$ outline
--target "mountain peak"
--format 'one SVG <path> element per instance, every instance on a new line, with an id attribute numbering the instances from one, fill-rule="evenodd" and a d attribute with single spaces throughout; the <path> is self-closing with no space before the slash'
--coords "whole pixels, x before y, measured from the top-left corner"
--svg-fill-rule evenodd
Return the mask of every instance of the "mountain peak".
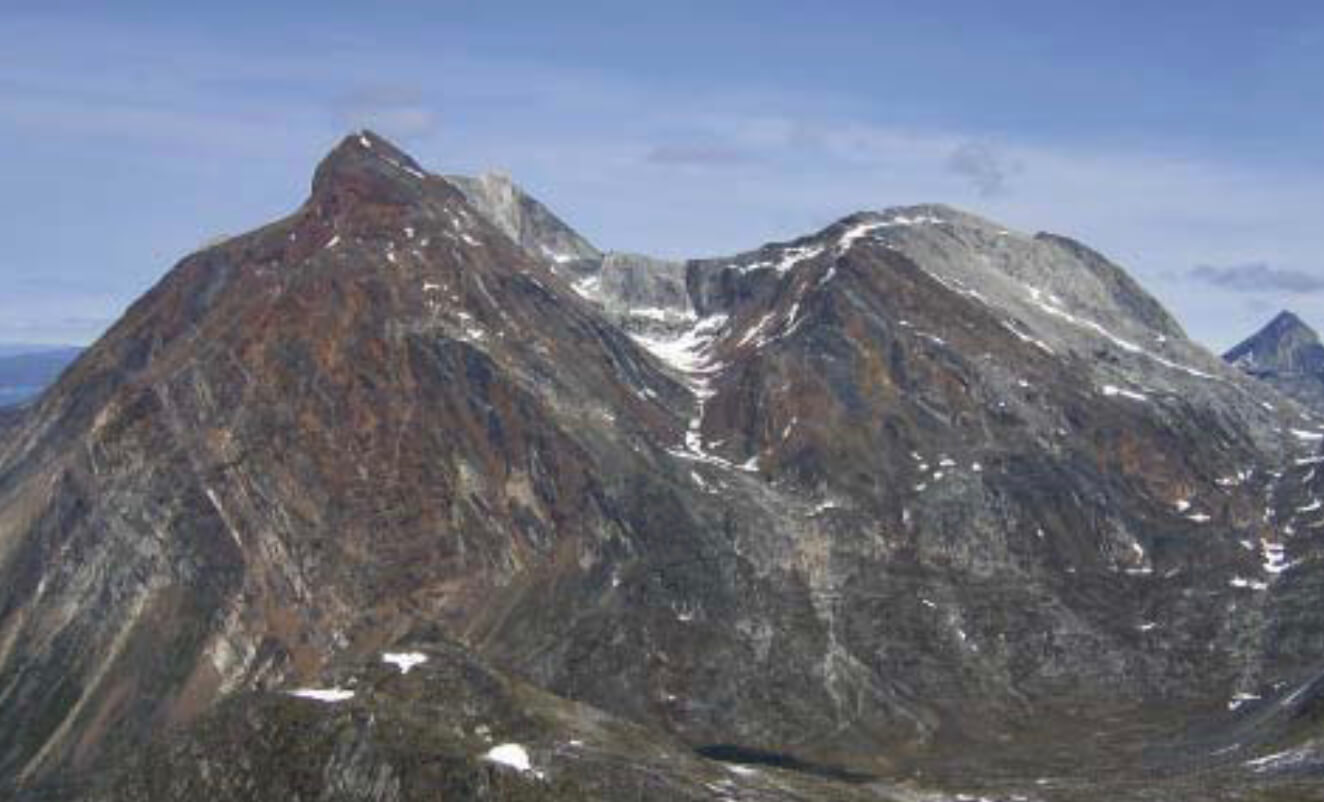
<path id="1" fill-rule="evenodd" d="M 1282 310 L 1260 330 L 1228 352 L 1227 359 L 1234 360 L 1246 353 L 1263 351 L 1270 348 L 1295 350 L 1319 345 L 1319 336 L 1292 311 Z"/>
<path id="2" fill-rule="evenodd" d="M 370 129 L 362 129 L 344 136 L 322 161 L 321 165 L 350 163 L 364 159 L 373 158 L 385 161 L 406 172 L 424 173 L 422 169 L 415 160 L 395 144 Z"/>
<path id="3" fill-rule="evenodd" d="M 1289 310 L 1283 310 L 1270 321 L 1260 333 L 1269 334 L 1280 337 L 1290 335 L 1300 336 L 1312 341 L 1318 341 L 1318 335 L 1295 314 Z"/>
<path id="4" fill-rule="evenodd" d="M 345 136 L 320 162 L 315 172 L 312 185 L 313 198 L 341 202 L 365 198 L 380 202 L 400 204 L 417 198 L 421 190 L 420 184 L 428 175 L 414 159 L 394 144 L 374 132 L 365 129 Z"/>
<path id="5" fill-rule="evenodd" d="M 1283 310 L 1257 332 L 1227 352 L 1224 359 L 1252 373 L 1259 375 L 1315 374 L 1324 375 L 1324 348 L 1316 332 L 1291 311 Z"/>

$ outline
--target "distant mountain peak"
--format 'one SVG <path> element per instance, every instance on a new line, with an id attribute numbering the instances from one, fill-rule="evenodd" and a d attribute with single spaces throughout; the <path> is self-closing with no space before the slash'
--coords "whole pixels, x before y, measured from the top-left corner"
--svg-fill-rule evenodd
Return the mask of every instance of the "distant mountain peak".
<path id="1" fill-rule="evenodd" d="M 1225 359 L 1254 372 L 1268 371 L 1296 373 L 1324 370 L 1324 349 L 1321 345 L 1318 334 L 1291 311 L 1283 310 L 1257 332 L 1226 353 Z"/>
<path id="2" fill-rule="evenodd" d="M 1318 335 L 1294 313 L 1288 310 L 1283 310 L 1269 322 L 1265 328 L 1264 332 L 1272 332 L 1280 336 L 1291 333 L 1306 337 L 1313 341 L 1318 341 Z"/>
<path id="3" fill-rule="evenodd" d="M 1287 395 L 1314 408 L 1324 410 L 1324 345 L 1320 341 L 1318 334 L 1291 311 L 1283 310 L 1257 332 L 1227 352 L 1223 358 L 1250 374 L 1265 380 Z"/>

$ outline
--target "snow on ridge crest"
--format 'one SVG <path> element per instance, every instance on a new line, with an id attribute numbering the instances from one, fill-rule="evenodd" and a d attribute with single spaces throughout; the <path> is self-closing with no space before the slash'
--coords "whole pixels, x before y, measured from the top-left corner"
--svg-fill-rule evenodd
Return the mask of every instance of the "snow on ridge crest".
<path id="1" fill-rule="evenodd" d="M 740 273 L 748 273 L 761 270 L 771 269 L 780 274 L 784 274 L 800 263 L 814 258 L 824 252 L 825 247 L 821 245 L 805 245 L 801 246 L 785 246 L 779 248 L 780 258 L 775 261 L 771 259 L 765 259 L 747 264 L 736 264 L 731 266 Z"/>
<path id="2" fill-rule="evenodd" d="M 897 207 L 878 212 L 861 213 L 854 218 L 866 217 L 865 221 L 852 224 L 835 237 L 835 254 L 841 255 L 848 251 L 858 239 L 867 237 L 882 229 L 947 224 L 954 222 L 938 215 L 931 206 Z M 746 264 L 732 263 L 730 268 L 742 273 L 771 269 L 780 274 L 789 271 L 799 263 L 813 259 L 828 250 L 828 245 L 820 241 L 807 244 L 782 243 L 765 246 L 760 253 L 774 252 L 777 257 L 766 257 Z M 816 241 L 824 238 L 821 234 L 815 236 Z"/>

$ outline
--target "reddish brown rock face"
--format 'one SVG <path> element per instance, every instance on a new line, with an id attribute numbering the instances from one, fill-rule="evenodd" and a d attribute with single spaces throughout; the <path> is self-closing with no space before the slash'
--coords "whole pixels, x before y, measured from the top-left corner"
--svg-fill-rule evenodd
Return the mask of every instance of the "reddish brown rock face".
<path id="1" fill-rule="evenodd" d="M 520 248 L 451 186 L 378 137 L 350 136 L 318 167 L 310 199 L 289 218 L 183 259 L 29 413 L 0 424 L 0 774 L 22 786 L 104 766 L 172 725 L 244 732 L 246 713 L 209 720 L 217 705 L 336 674 L 426 630 L 558 695 L 589 703 L 685 744 L 767 749 L 864 772 L 930 771 L 954 776 L 974 765 L 1066 772 L 1085 756 L 1103 765 L 1125 764 L 1131 741 L 1045 752 L 1034 723 L 1145 712 L 1146 733 L 1221 708 L 1232 694 L 1299 681 L 1324 654 L 1324 631 L 1305 601 L 1318 582 L 1309 506 L 1319 488 L 1284 412 L 1266 412 L 1254 386 L 1207 358 L 1121 270 L 1067 239 L 1019 237 L 940 206 L 853 217 L 799 242 L 684 266 L 684 304 L 676 281 L 623 279 L 624 292 L 666 294 L 666 312 L 596 308 L 592 250 L 571 268 Z M 1264 543 L 1288 543 L 1291 571 L 1268 570 Z M 266 720 L 255 730 L 284 744 L 283 730 Z"/>

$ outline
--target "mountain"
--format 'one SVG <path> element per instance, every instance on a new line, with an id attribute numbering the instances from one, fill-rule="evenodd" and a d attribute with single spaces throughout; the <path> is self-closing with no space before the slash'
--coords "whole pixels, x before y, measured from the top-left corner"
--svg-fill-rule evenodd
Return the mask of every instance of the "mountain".
<path id="1" fill-rule="evenodd" d="M 31 351 L 15 345 L 14 352 L 0 355 L 0 407 L 21 403 L 33 397 L 55 380 L 58 376 L 82 351 L 78 347 L 53 347 L 49 348 L 33 347 Z"/>
<path id="2" fill-rule="evenodd" d="M 0 776 L 20 798 L 96 800 L 273 799 L 523 799 L 945 799 L 959 793 L 1005 799 L 1239 798 L 1289 793 L 1321 772 L 1319 709 L 1324 670 L 1324 481 L 1317 473 L 1324 431 L 1261 384 L 1189 341 L 1175 321 L 1116 264 L 1064 236 L 1023 234 L 941 205 L 856 213 L 807 236 L 730 256 L 670 263 L 582 248 L 560 261 L 577 236 L 510 183 L 485 204 L 372 133 L 350 135 L 317 166 L 308 200 L 288 217 L 184 258 L 0 436 Z"/>
<path id="3" fill-rule="evenodd" d="M 1291 312 L 1283 311 L 1259 331 L 1226 353 L 1224 359 L 1250 374 L 1264 380 L 1286 395 L 1324 414 L 1324 348 L 1316 333 Z"/>

